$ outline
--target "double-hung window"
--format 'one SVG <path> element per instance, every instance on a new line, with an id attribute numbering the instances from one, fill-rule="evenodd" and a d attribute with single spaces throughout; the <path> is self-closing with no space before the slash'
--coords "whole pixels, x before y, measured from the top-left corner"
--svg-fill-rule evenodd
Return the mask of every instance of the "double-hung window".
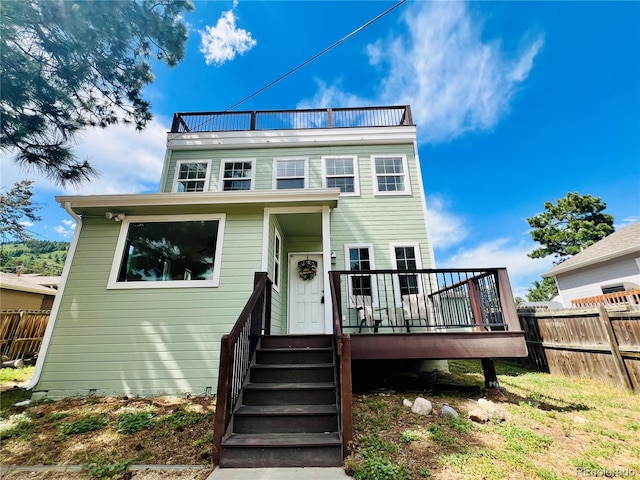
<path id="1" fill-rule="evenodd" d="M 307 158 L 278 158 L 274 159 L 274 173 L 273 184 L 274 189 L 300 189 L 308 187 L 308 163 Z"/>
<path id="2" fill-rule="evenodd" d="M 416 270 L 422 268 L 421 264 L 420 253 L 418 244 L 391 244 L 391 253 L 397 270 Z M 401 296 L 422 293 L 422 282 L 419 274 L 405 274 L 394 275 L 395 290 L 399 293 L 398 302 Z"/>
<path id="3" fill-rule="evenodd" d="M 222 243 L 224 232 L 225 214 L 201 215 L 167 217 L 126 217 L 122 223 L 121 230 L 111 271 L 108 288 L 148 288 L 218 286 L 220 273 Z"/>
<path id="4" fill-rule="evenodd" d="M 175 192 L 202 192 L 207 190 L 210 174 L 211 161 L 178 161 L 176 165 L 176 169 L 173 190 Z"/>
<path id="5" fill-rule="evenodd" d="M 359 196 L 359 187 L 358 168 L 357 161 L 355 156 L 342 156 L 336 157 L 332 156 L 330 157 L 322 157 L 323 167 L 323 187 L 328 188 L 340 188 L 342 196 Z"/>
<path id="6" fill-rule="evenodd" d="M 372 245 L 345 245 L 345 251 L 346 269 L 354 272 L 354 274 L 348 276 L 348 290 L 350 298 L 350 307 L 355 307 L 355 297 L 370 297 L 371 304 L 377 305 L 377 291 L 375 283 L 375 278 L 367 272 L 374 269 L 373 249 Z"/>
<path id="7" fill-rule="evenodd" d="M 374 176 L 374 194 L 407 194 L 411 193 L 408 172 L 408 168 L 406 156 L 402 155 L 391 155 L 387 156 L 372 156 L 372 168 Z"/>
<path id="8" fill-rule="evenodd" d="M 223 160 L 221 163 L 221 171 L 220 178 L 221 190 L 225 191 L 240 190 L 254 190 L 255 174 L 255 160 Z"/>

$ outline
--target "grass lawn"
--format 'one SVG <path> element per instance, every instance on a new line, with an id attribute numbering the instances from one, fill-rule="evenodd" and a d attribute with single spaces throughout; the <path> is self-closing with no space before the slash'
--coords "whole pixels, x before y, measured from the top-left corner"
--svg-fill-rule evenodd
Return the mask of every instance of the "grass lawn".
<path id="1" fill-rule="evenodd" d="M 391 390 L 360 392 L 353 395 L 354 427 L 353 453 L 346 461 L 346 470 L 358 480 L 449 479 L 569 479 L 610 475 L 640 478 L 640 399 L 633 393 L 617 390 L 596 381 L 566 378 L 529 371 L 497 361 L 498 376 L 505 393 L 501 398 L 481 390 L 483 378 L 479 361 L 451 361 L 449 375 L 439 378 L 441 383 L 478 387 L 461 391 L 430 388 L 402 393 Z M 30 395 L 21 389 L 2 392 L 0 416 L 0 465 L 84 464 L 85 473 L 43 474 L 28 477 L 36 479 L 122 478 L 127 464 L 207 464 L 210 460 L 215 399 L 210 398 L 107 398 L 95 397 L 36 402 L 26 407 L 11 406 Z M 505 419 L 484 424 L 471 423 L 466 414 L 483 394 L 490 394 Z M 430 399 L 437 413 L 445 403 L 460 412 L 459 419 L 443 419 L 436 415 L 418 417 L 402 404 L 404 398 L 414 401 L 416 395 Z M 203 473 L 192 472 L 187 475 L 166 473 L 156 478 L 207 478 Z M 6 385 L 5 374 L 13 382 L 18 371 L 7 373 L 2 368 L 0 385 Z M 142 472 L 126 472 L 127 478 L 147 479 Z M 16 473 L 1 477 L 13 480 L 21 477 Z"/>

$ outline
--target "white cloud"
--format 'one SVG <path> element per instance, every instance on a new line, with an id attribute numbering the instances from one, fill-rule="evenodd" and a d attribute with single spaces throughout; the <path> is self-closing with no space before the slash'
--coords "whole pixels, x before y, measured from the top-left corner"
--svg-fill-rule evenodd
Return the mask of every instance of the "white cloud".
<path id="1" fill-rule="evenodd" d="M 520 83 L 528 77 L 536 57 L 543 45 L 543 38 L 539 36 L 523 43 L 521 51 L 512 58 L 504 52 L 499 40 L 489 41 L 483 38 L 483 27 L 481 19 L 475 18 L 464 2 L 416 2 L 406 12 L 403 18 L 407 28 L 406 35 L 379 39 L 365 47 L 371 64 L 388 72 L 381 82 L 375 99 L 360 99 L 358 104 L 411 104 L 414 121 L 420 126 L 420 142 L 440 142 L 450 140 L 467 132 L 492 128 L 509 109 L 509 105 Z M 337 87 L 322 84 L 314 97 L 315 106 L 340 105 L 345 98 L 352 98 Z"/>
<path id="2" fill-rule="evenodd" d="M 52 229 L 64 238 L 68 238 L 73 235 L 75 230 L 76 224 L 73 220 L 62 220 L 61 225 L 56 226 Z"/>
<path id="3" fill-rule="evenodd" d="M 144 131 L 138 132 L 130 126 L 116 125 L 103 129 L 85 129 L 78 138 L 78 143 L 73 149 L 79 160 L 87 159 L 98 170 L 100 175 L 82 186 L 61 188 L 43 175 L 35 172 L 22 170 L 13 164 L 10 155 L 2 153 L 2 185 L 9 185 L 26 178 L 35 180 L 34 192 L 43 191 L 58 194 L 98 194 L 139 193 L 157 190 L 164 159 L 167 127 L 155 119 L 149 123 Z"/>
<path id="4" fill-rule="evenodd" d="M 479 267 L 483 268 L 500 267 L 506 267 L 511 282 L 514 295 L 524 297 L 533 280 L 541 280 L 540 275 L 553 267 L 552 259 L 532 259 L 527 256 L 535 247 L 532 243 L 522 241 L 515 243 L 507 238 L 499 238 L 481 244 L 473 248 L 465 248 L 461 249 L 447 259 L 438 259 L 438 268 L 472 268 Z"/>
<path id="5" fill-rule="evenodd" d="M 444 250 L 459 244 L 463 242 L 467 235 L 467 231 L 464 225 L 464 219 L 446 210 L 448 204 L 442 196 L 436 194 L 428 196 L 427 201 L 427 214 L 430 236 L 434 249 L 440 249 Z"/>
<path id="6" fill-rule="evenodd" d="M 33 222 L 29 221 L 22 221 L 18 224 L 24 227 L 29 227 L 33 226 Z"/>
<path id="7" fill-rule="evenodd" d="M 199 31 L 201 38 L 200 52 L 204 54 L 206 65 L 214 64 L 219 66 L 235 58 L 236 54 L 242 55 L 254 47 L 257 43 L 252 37 L 251 33 L 243 29 L 236 27 L 236 18 L 233 9 L 222 13 L 215 27 L 205 26 L 205 31 Z M 233 8 L 237 7 L 237 2 L 234 2 Z"/>

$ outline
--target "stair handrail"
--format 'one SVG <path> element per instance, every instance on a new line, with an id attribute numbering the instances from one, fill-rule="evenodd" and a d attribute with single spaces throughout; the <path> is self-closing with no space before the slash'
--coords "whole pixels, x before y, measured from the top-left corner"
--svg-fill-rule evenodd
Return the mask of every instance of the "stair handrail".
<path id="1" fill-rule="evenodd" d="M 214 463 L 219 465 L 221 444 L 227 429 L 240 392 L 248 371 L 261 334 L 270 334 L 271 319 L 271 301 L 272 283 L 266 272 L 254 272 L 254 289 L 239 317 L 229 334 L 224 335 L 221 340 L 220 360 L 214 423 Z"/>
<path id="2" fill-rule="evenodd" d="M 329 272 L 333 317 L 333 330 L 335 350 L 337 358 L 337 386 L 336 399 L 338 406 L 339 423 L 342 441 L 342 450 L 343 458 L 349 454 L 353 438 L 352 397 L 351 356 L 351 340 L 349 334 L 344 334 L 342 330 L 342 306 L 340 282 L 340 272 Z"/>

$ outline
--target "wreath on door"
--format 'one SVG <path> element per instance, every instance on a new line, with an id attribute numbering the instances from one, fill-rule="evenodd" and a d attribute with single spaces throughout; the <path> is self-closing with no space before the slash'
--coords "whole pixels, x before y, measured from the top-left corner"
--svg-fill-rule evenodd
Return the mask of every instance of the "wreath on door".
<path id="1" fill-rule="evenodd" d="M 303 280 L 311 280 L 316 277 L 317 273 L 317 269 L 318 261 L 312 260 L 308 259 L 297 262 L 298 267 L 299 277 Z"/>

